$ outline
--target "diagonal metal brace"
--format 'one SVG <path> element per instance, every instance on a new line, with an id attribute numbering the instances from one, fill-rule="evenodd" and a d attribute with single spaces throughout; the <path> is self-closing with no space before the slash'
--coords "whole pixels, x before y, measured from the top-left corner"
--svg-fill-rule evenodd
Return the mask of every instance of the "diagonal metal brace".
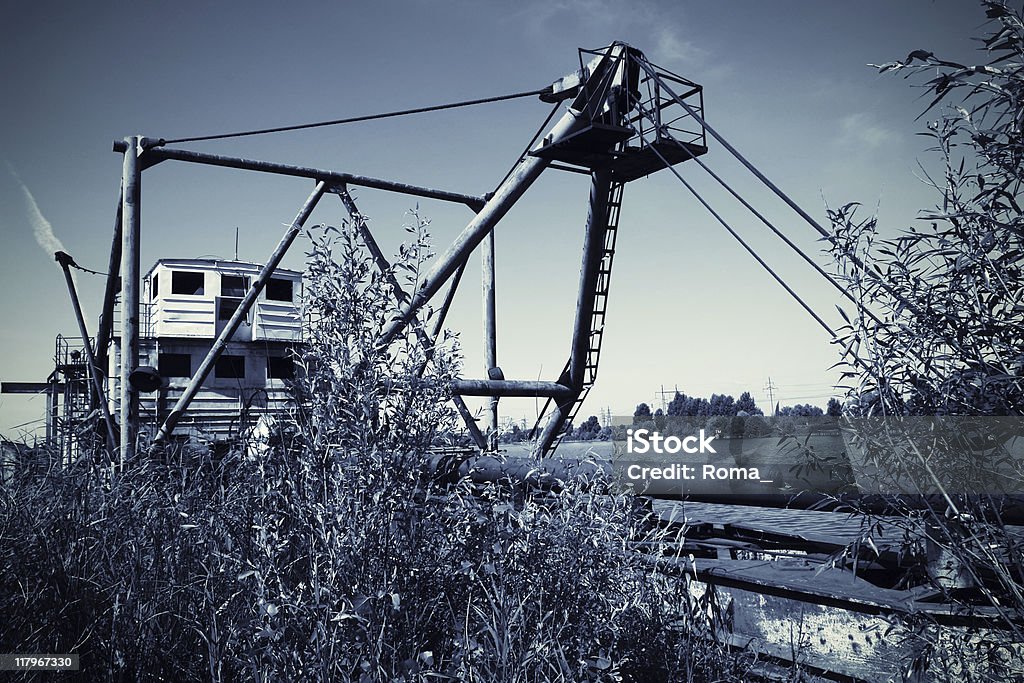
<path id="1" fill-rule="evenodd" d="M 166 441 L 212 370 L 231 339 L 280 263 L 288 249 L 300 232 L 325 191 L 325 183 L 320 181 L 306 200 L 293 221 L 222 331 L 186 388 L 165 420 L 154 440 L 157 444 Z"/>
<path id="2" fill-rule="evenodd" d="M 332 186 L 326 190 L 339 196 L 356 228 L 358 235 L 371 254 L 378 269 L 392 289 L 396 302 L 401 303 L 409 299 L 391 269 L 391 265 L 386 258 L 366 224 L 366 219 L 359 211 L 345 186 Z M 464 400 L 459 394 L 453 394 L 451 398 L 463 419 L 471 436 L 481 449 L 486 448 L 486 440 Z M 432 339 L 424 330 L 418 320 L 414 317 L 411 326 L 428 362 L 432 358 L 437 335 Z"/>

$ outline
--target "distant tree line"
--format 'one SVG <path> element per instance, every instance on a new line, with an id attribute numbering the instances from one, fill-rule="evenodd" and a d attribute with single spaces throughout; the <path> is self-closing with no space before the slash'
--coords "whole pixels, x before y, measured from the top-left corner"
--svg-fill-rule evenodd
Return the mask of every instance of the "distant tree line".
<path id="1" fill-rule="evenodd" d="M 757 406 L 749 391 L 744 391 L 737 400 L 729 394 L 712 394 L 710 398 L 691 396 L 677 391 L 665 410 L 659 409 L 652 413 L 651 408 L 647 403 L 639 404 L 634 413 L 634 423 L 649 421 L 661 415 L 672 417 L 703 417 L 749 415 L 764 415 L 762 409 Z M 824 412 L 820 407 L 809 404 L 799 404 L 791 406 L 776 406 L 774 412 L 778 416 L 815 417 L 824 415 L 839 416 L 842 412 L 842 404 L 835 398 L 831 398 Z"/>
<path id="2" fill-rule="evenodd" d="M 742 392 L 738 399 L 728 394 L 712 394 L 710 398 L 691 396 L 677 391 L 665 409 L 652 410 L 648 403 L 639 403 L 633 413 L 633 425 L 650 423 L 659 429 L 665 426 L 666 418 L 685 418 L 688 425 L 701 427 L 711 424 L 715 428 L 722 420 L 709 420 L 717 417 L 764 416 L 763 410 L 759 408 L 749 391 Z M 601 425 L 599 417 L 592 415 L 577 426 L 570 424 L 566 426 L 566 439 L 573 441 L 598 441 L 624 438 L 626 426 Z M 842 405 L 838 399 L 830 398 L 825 412 L 819 407 L 808 404 L 799 404 L 791 406 L 776 406 L 775 414 L 782 417 L 800 417 L 839 416 L 842 412 Z M 498 439 L 503 443 L 518 443 L 530 440 L 530 430 L 513 423 Z M 697 420 L 693 418 L 709 418 L 704 420 Z"/>

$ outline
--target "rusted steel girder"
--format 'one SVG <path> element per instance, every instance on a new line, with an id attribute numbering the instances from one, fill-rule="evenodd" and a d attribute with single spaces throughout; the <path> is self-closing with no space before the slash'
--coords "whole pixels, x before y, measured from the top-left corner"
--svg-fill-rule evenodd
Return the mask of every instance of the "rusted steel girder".
<path id="1" fill-rule="evenodd" d="M 584 389 L 585 371 L 590 343 L 591 326 L 594 312 L 594 296 L 600 276 L 599 272 L 608 224 L 608 198 L 612 180 L 608 170 L 599 170 L 592 174 L 588 219 L 585 231 L 582 260 L 570 359 L 567 378 L 563 378 L 571 388 L 571 393 L 556 402 L 556 407 L 541 433 L 535 448 L 535 455 L 539 457 L 545 455 L 559 433 L 563 429 L 573 407 Z"/>
<path id="2" fill-rule="evenodd" d="M 170 435 L 213 368 L 216 362 L 246 316 L 289 248 L 301 230 L 325 191 L 326 185 L 324 181 L 319 181 L 309 196 L 258 275 L 218 337 L 161 427 L 155 439 L 157 443 L 165 441 Z"/>
<path id="3" fill-rule="evenodd" d="M 452 391 L 462 395 L 485 396 L 534 397 L 553 397 L 564 400 L 574 396 L 574 389 L 558 382 L 524 380 L 457 379 L 452 382 Z"/>
<path id="4" fill-rule="evenodd" d="M 149 147 L 147 153 L 149 167 L 164 160 L 173 160 L 268 173 L 324 181 L 337 185 L 354 185 L 463 204 L 477 211 L 485 204 L 483 197 L 452 192 L 330 170 L 213 154 L 166 147 Z M 116 141 L 113 146 L 115 151 L 123 151 L 123 144 Z"/>
<path id="5" fill-rule="evenodd" d="M 70 267 L 75 264 L 74 259 L 64 252 L 59 251 L 55 253 L 55 260 L 59 263 L 63 270 L 70 298 L 80 333 L 89 370 L 89 375 L 93 392 L 97 398 L 97 402 L 103 416 L 108 438 L 107 447 L 112 450 L 118 443 L 116 432 L 105 394 L 100 381 L 100 371 L 97 365 L 96 357 L 91 346 L 88 332 L 83 315 L 75 284 L 70 271 Z"/>
<path id="6" fill-rule="evenodd" d="M 370 252 L 379 271 L 385 278 L 392 289 L 396 302 L 406 300 L 406 294 L 392 271 L 389 263 L 366 224 L 365 218 L 358 209 L 345 187 L 332 187 L 329 191 L 339 196 L 356 228 L 361 240 Z M 487 443 L 468 407 L 460 396 L 456 394 L 451 398 L 464 421 L 471 436 L 481 449 L 485 448 Z M 431 337 L 423 329 L 422 325 L 414 322 L 413 327 L 418 341 L 423 349 L 426 362 L 432 358 L 437 337 L 437 332 Z"/>

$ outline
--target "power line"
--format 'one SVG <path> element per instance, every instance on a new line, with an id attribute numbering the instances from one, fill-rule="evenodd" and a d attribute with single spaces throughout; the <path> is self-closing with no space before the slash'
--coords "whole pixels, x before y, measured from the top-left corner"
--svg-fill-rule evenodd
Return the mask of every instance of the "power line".
<path id="1" fill-rule="evenodd" d="M 309 129 L 313 128 L 368 121 L 471 106 L 539 95 L 550 91 L 550 86 L 541 89 L 491 97 L 376 114 L 317 122 L 276 127 L 229 133 L 177 138 L 167 140 L 161 139 L 158 145 L 188 142 L 215 140 Z"/>

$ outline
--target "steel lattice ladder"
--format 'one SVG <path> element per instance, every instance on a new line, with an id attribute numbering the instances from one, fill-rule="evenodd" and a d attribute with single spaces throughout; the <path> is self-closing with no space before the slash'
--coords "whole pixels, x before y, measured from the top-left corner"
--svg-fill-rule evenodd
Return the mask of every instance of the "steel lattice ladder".
<path id="1" fill-rule="evenodd" d="M 606 226 L 600 264 L 597 273 L 597 281 L 593 297 L 593 312 L 591 317 L 588 348 L 586 354 L 583 389 L 574 402 L 565 421 L 564 426 L 572 426 L 596 379 L 602 345 L 611 275 L 615 251 L 624 182 L 613 181 L 610 185 L 606 207 Z M 535 436 L 543 419 L 554 399 L 548 398 L 530 435 Z M 567 430 L 562 428 L 549 448 L 548 453 L 553 452 L 565 437 Z M 571 361 L 567 361 L 561 377 L 568 377 Z"/>

